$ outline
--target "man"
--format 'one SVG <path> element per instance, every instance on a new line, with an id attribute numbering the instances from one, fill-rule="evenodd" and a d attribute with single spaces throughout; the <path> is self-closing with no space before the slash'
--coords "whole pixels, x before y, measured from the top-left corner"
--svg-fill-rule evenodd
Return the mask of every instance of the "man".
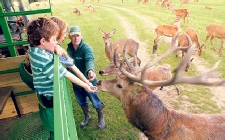
<path id="1" fill-rule="evenodd" d="M 79 26 L 72 26 L 70 29 L 69 34 L 69 38 L 71 41 L 68 45 L 67 51 L 69 55 L 74 61 L 75 66 L 80 70 L 87 79 L 94 85 L 96 85 L 97 81 L 95 72 L 94 61 L 94 56 L 92 47 L 85 43 L 83 39 L 82 40 L 81 30 Z M 81 87 L 75 84 L 73 84 L 73 89 L 77 100 L 82 109 L 85 116 L 85 118 L 81 123 L 80 127 L 85 127 L 88 123 L 91 118 L 88 102 L 87 97 L 89 98 L 92 103 L 98 114 L 98 126 L 101 130 L 102 129 L 106 127 L 103 115 L 103 104 L 100 100 L 97 92 L 91 93 L 89 93 L 86 91 Z"/>

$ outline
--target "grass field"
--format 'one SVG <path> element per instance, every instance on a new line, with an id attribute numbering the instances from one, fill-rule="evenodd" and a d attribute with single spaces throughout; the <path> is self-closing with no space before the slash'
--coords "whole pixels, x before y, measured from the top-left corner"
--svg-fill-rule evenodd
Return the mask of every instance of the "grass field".
<path id="1" fill-rule="evenodd" d="M 104 43 L 99 28 L 106 32 L 116 29 L 116 33 L 112 37 L 112 41 L 131 36 L 126 33 L 122 21 L 125 20 L 134 27 L 138 39 L 146 44 L 147 49 L 150 56 L 153 44 L 153 41 L 156 36 L 154 32 L 154 28 L 149 25 L 153 22 L 157 25 L 162 24 L 169 24 L 175 19 L 175 15 L 169 10 L 155 5 L 156 1 L 150 0 L 150 3 L 145 5 L 141 4 L 137 4 L 137 0 L 129 0 L 123 4 L 120 0 L 102 0 L 99 2 L 91 2 L 88 0 L 84 3 L 82 3 L 78 0 L 50 0 L 53 4 L 52 8 L 54 17 L 55 15 L 65 20 L 69 26 L 78 25 L 82 28 L 83 40 L 93 47 L 95 55 L 95 59 L 96 73 L 109 64 L 104 51 Z M 87 128 L 81 129 L 79 125 L 83 118 L 83 114 L 73 95 L 74 111 L 74 115 L 77 127 L 78 138 L 82 140 L 99 139 L 105 140 L 110 139 L 126 140 L 131 139 L 133 140 L 138 139 L 138 130 L 130 125 L 127 121 L 121 105 L 119 101 L 106 93 L 100 92 L 99 96 L 105 104 L 104 112 L 107 126 L 107 128 L 101 131 L 97 129 L 97 113 L 92 107 L 91 110 L 92 120 Z M 181 27 L 184 33 L 189 26 L 195 29 L 199 35 L 200 40 L 200 44 L 204 44 L 206 33 L 205 27 L 211 23 L 215 23 L 225 25 L 224 12 L 225 14 L 225 5 L 224 0 L 199 0 L 199 2 L 194 2 L 191 0 L 187 6 L 183 5 L 182 8 L 188 8 L 190 12 L 188 25 L 183 23 L 181 19 Z M 224 106 L 219 108 L 214 100 L 210 100 L 213 96 L 208 88 L 202 86 L 180 85 L 182 94 L 178 98 L 178 102 L 174 103 L 173 108 L 180 110 L 184 109 L 182 104 L 187 102 L 191 105 L 187 107 L 188 112 L 197 113 L 221 113 L 225 110 Z M 206 68 L 212 67 L 218 60 L 221 60 L 218 71 L 222 73 L 222 77 L 225 77 L 224 67 L 225 69 L 225 52 L 223 51 L 224 55 L 219 57 L 218 52 L 214 52 L 208 40 L 206 49 L 205 47 L 200 57 Z M 161 62 L 170 64 L 173 69 L 180 60 L 181 59 L 176 59 L 174 54 L 173 54 Z M 159 55 L 164 53 L 170 46 L 162 41 L 160 41 L 157 53 Z M 92 13 L 84 10 L 84 6 L 88 5 L 92 5 L 95 9 L 97 13 Z M 196 68 L 193 64 L 187 75 L 196 75 L 197 73 Z M 214 43 L 218 51 L 221 44 L 219 39 L 215 38 Z M 171 0 L 175 5 L 175 9 L 180 8 L 180 0 Z M 81 16 L 72 13 L 72 8 L 78 8 L 81 12 Z M 62 44 L 65 49 L 69 40 L 69 39 L 67 37 Z M 40 7 L 31 6 L 34 9 L 46 7 L 41 3 Z M 98 79 L 111 78 L 97 75 Z M 213 10 L 205 10 L 205 6 L 209 6 Z M 71 93 L 73 93 L 71 87 Z"/>

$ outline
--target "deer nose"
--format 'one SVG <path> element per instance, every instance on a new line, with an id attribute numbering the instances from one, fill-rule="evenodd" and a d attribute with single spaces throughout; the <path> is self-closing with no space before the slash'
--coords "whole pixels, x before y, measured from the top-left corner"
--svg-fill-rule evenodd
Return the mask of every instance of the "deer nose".
<path id="1" fill-rule="evenodd" d="M 100 79 L 97 83 L 97 86 L 101 85 L 101 81 Z"/>
<path id="2" fill-rule="evenodd" d="M 102 74 L 105 73 L 101 70 L 100 69 L 99 73 L 102 77 Z"/>

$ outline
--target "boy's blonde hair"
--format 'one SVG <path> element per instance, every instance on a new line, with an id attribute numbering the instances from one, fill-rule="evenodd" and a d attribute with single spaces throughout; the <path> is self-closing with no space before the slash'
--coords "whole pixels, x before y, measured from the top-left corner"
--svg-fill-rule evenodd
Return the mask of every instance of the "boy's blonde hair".
<path id="1" fill-rule="evenodd" d="M 56 37 L 59 33 L 59 28 L 57 24 L 52 20 L 48 18 L 44 17 L 40 17 L 36 19 L 35 19 L 28 23 L 27 30 L 27 35 L 28 41 L 31 46 L 32 47 L 40 45 L 40 40 L 43 38 L 49 41 L 50 38 L 54 35 L 56 35 Z"/>

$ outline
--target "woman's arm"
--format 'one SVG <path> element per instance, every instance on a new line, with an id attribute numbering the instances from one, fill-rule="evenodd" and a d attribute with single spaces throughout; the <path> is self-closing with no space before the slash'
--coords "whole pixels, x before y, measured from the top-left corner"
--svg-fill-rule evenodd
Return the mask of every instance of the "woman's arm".
<path id="1" fill-rule="evenodd" d="M 74 65 L 72 66 L 66 66 L 69 68 L 79 77 L 82 81 L 86 83 L 90 86 L 93 86 L 92 83 L 89 82 L 87 78 L 82 74 L 84 73 L 80 73 L 82 72 Z"/>
<path id="2" fill-rule="evenodd" d="M 72 82 L 82 87 L 88 92 L 96 92 L 97 91 L 97 87 L 90 86 L 86 83 L 81 80 L 71 73 L 72 72 L 67 71 L 67 74 L 66 72 L 65 77 L 71 81 Z"/>

